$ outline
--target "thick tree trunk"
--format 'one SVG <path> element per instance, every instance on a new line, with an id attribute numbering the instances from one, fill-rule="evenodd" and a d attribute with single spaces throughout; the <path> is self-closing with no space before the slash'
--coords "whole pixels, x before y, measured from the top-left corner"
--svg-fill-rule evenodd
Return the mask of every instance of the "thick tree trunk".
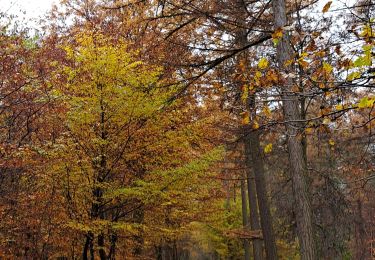
<path id="1" fill-rule="evenodd" d="M 289 77 L 283 89 L 283 99 L 284 119 L 286 122 L 286 129 L 289 158 L 290 171 L 293 184 L 293 188 L 295 203 L 295 209 L 297 226 L 301 255 L 302 260 L 317 259 L 314 237 L 311 205 L 308 191 L 307 178 L 307 171 L 306 162 L 304 158 L 304 149 L 301 140 L 303 130 L 301 123 L 297 123 L 301 118 L 298 96 L 291 94 L 293 92 L 292 88 L 293 82 Z M 282 37 L 277 45 L 277 58 L 280 69 L 286 70 L 284 65 L 286 61 L 293 59 L 293 54 L 288 32 L 284 31 Z M 274 25 L 275 29 L 282 28 L 287 25 L 286 9 L 285 4 L 285 0 L 273 0 Z"/>
<path id="2" fill-rule="evenodd" d="M 241 178 L 241 196 L 242 208 L 242 212 L 243 226 L 245 230 L 248 230 L 248 221 L 247 202 L 247 197 L 245 183 L 246 183 L 242 175 Z M 244 239 L 243 241 L 244 253 L 245 251 L 244 259 L 246 260 L 250 260 L 250 248 L 249 241 L 246 239 Z"/>

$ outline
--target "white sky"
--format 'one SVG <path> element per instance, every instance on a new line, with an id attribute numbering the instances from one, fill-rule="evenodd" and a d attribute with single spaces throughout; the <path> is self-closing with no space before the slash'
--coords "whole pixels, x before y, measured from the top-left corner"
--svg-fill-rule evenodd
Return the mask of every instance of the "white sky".
<path id="1" fill-rule="evenodd" d="M 57 3 L 57 1 L 55 0 L 0 0 L 0 9 L 4 12 L 17 13 L 21 10 L 27 12 L 29 16 L 36 17 L 37 17 L 42 14 L 49 10 L 53 3 Z"/>
<path id="2" fill-rule="evenodd" d="M 5 13 L 9 15 L 17 15 L 19 19 L 29 26 L 36 28 L 38 28 L 39 23 L 38 22 L 39 18 L 43 17 L 44 14 L 50 10 L 53 4 L 57 4 L 60 0 L 0 0 L 0 11 Z"/>
<path id="3" fill-rule="evenodd" d="M 39 25 L 38 21 L 44 14 L 50 10 L 53 4 L 58 4 L 60 0 L 0 0 L 0 12 L 4 12 L 8 14 L 18 15 L 18 20 L 23 20 L 23 23 L 28 25 L 28 27 L 39 29 Z M 357 0 L 332 0 L 332 5 L 330 10 L 334 10 L 336 8 L 340 8 L 344 3 L 349 4 L 354 4 Z M 327 0 L 319 0 L 317 7 L 318 14 L 321 14 L 322 7 L 329 1 Z M 326 15 L 330 15 L 329 11 Z"/>

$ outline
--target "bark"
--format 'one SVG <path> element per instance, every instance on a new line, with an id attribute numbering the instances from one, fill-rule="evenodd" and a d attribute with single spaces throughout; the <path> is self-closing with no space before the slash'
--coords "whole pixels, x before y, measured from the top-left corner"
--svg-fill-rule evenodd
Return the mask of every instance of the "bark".
<path id="1" fill-rule="evenodd" d="M 251 203 L 255 211 L 259 205 L 260 222 L 265 246 L 266 258 L 270 260 L 274 260 L 278 259 L 274 233 L 272 225 L 272 220 L 267 195 L 267 188 L 264 176 L 264 161 L 262 156 L 258 132 L 250 131 L 244 133 L 245 145 L 245 153 L 248 158 L 246 161 L 246 167 L 252 169 L 255 181 L 255 189 L 250 187 L 254 181 L 248 178 L 249 187 L 255 194 L 249 194 L 249 202 L 251 199 L 255 200 Z M 242 10 L 241 15 L 239 15 L 241 27 L 237 34 L 237 40 L 240 48 L 249 44 L 247 37 L 247 30 L 242 28 L 246 28 L 246 22 L 247 13 L 246 6 L 243 1 L 237 1 L 238 9 Z M 246 105 L 246 109 L 250 112 L 252 112 L 252 118 L 255 118 L 255 96 L 251 94 Z M 259 221 L 256 221 L 254 216 L 253 223 L 256 227 L 260 226 Z M 243 56 L 246 65 L 248 60 L 246 51 Z M 256 249 L 261 251 L 258 255 L 261 255 L 262 249 Z M 259 241 L 254 241 L 255 243 L 259 243 Z M 242 83 L 246 85 L 246 82 Z"/>
<path id="2" fill-rule="evenodd" d="M 88 232 L 86 236 L 85 246 L 84 244 L 84 246 L 82 255 L 82 259 L 86 260 L 90 259 L 88 257 L 88 252 L 90 251 L 91 260 L 92 259 L 94 259 L 93 241 L 94 235 L 91 233 L 93 232 Z"/>
<path id="3" fill-rule="evenodd" d="M 104 236 L 101 232 L 101 234 L 99 234 L 98 239 L 99 255 L 101 260 L 105 260 L 107 259 L 106 254 L 104 248 Z"/>
<path id="4" fill-rule="evenodd" d="M 257 196 L 259 209 L 260 219 L 262 230 L 265 247 L 266 254 L 266 258 L 270 260 L 278 259 L 275 238 L 272 223 L 272 218 L 269 205 L 267 194 L 267 188 L 265 178 L 264 162 L 263 155 L 261 149 L 258 131 L 251 131 L 246 139 L 249 148 L 247 152 L 250 156 L 252 164 L 252 168 L 254 173 L 254 177 Z M 252 109 L 255 111 L 255 108 Z"/>
<path id="5" fill-rule="evenodd" d="M 111 243 L 109 252 L 108 257 L 109 260 L 113 260 L 115 259 L 116 251 L 117 234 L 113 233 L 111 236 Z"/>
<path id="6" fill-rule="evenodd" d="M 102 207 L 103 195 L 103 191 L 100 185 L 93 188 L 93 197 L 94 201 L 92 202 L 91 211 L 91 218 L 94 220 L 99 219 L 104 221 L 105 217 L 101 207 Z M 105 180 L 108 171 L 107 166 L 107 160 L 105 151 L 105 147 L 101 146 L 100 149 L 100 155 L 99 153 L 100 159 L 99 164 L 94 164 L 93 167 L 97 170 L 96 183 L 101 185 Z M 101 110 L 100 115 L 100 133 L 102 141 L 107 139 L 107 132 L 105 122 L 105 113 L 104 102 L 102 98 L 100 100 L 100 106 Z M 98 236 L 98 251 L 100 259 L 103 260 L 108 259 L 105 251 L 105 242 L 104 235 L 101 231 Z M 99 90 L 103 91 L 103 85 L 98 85 Z M 91 249 L 92 253 L 91 252 L 92 258 L 94 254 L 93 249 Z M 93 235 L 90 240 L 93 245 Z M 90 247 L 93 248 L 93 246 Z"/>
<path id="7" fill-rule="evenodd" d="M 366 234 L 364 225 L 365 221 L 363 217 L 362 211 L 362 202 L 359 198 L 356 202 L 357 206 L 356 227 L 355 233 L 356 241 L 356 259 L 361 260 L 368 259 L 366 253 L 367 248 L 366 247 L 366 242 L 365 237 L 366 239 Z"/>
<path id="8" fill-rule="evenodd" d="M 92 233 L 92 240 L 91 238 L 89 246 L 90 248 L 90 258 L 91 260 L 95 260 L 95 255 L 94 246 L 93 239 L 94 237 Z"/>
<path id="9" fill-rule="evenodd" d="M 293 185 L 293 190 L 295 202 L 295 208 L 297 228 L 301 254 L 303 260 L 317 259 L 312 220 L 312 215 L 311 204 L 309 196 L 307 181 L 307 169 L 306 162 L 304 158 L 304 149 L 301 141 L 303 126 L 295 120 L 300 120 L 301 116 L 298 96 L 289 93 L 293 93 L 292 87 L 293 83 L 289 77 L 285 85 L 282 90 L 284 117 L 286 124 L 286 130 L 289 158 L 290 171 Z M 293 58 L 293 54 L 288 32 L 284 30 L 283 36 L 277 45 L 277 59 L 280 69 L 288 70 L 284 66 L 285 62 Z M 274 25 L 275 29 L 282 28 L 287 25 L 286 9 L 285 4 L 285 0 L 273 0 Z"/>
<path id="10" fill-rule="evenodd" d="M 241 179 L 241 194 L 242 210 L 243 226 L 246 231 L 248 228 L 248 220 L 247 203 L 245 181 L 244 179 Z M 246 239 L 244 239 L 243 241 L 244 253 L 245 251 L 244 259 L 246 260 L 250 260 L 250 248 L 249 241 Z"/>
<path id="11" fill-rule="evenodd" d="M 252 175 L 251 176 L 251 172 L 250 168 L 247 168 L 246 177 L 247 175 L 247 182 L 249 202 L 250 220 L 250 224 L 251 230 L 260 230 L 261 228 L 259 220 L 258 206 L 254 179 Z M 254 239 L 253 242 L 253 254 L 254 260 L 261 259 L 263 259 L 262 246 L 262 240 L 258 239 Z M 246 160 L 246 166 L 251 165 L 251 160 L 249 156 L 249 150 L 250 148 L 246 142 L 245 146 Z"/>
<path id="12" fill-rule="evenodd" d="M 107 161 L 105 148 L 101 146 L 100 151 L 100 161 L 98 175 L 97 179 L 98 183 L 102 184 L 105 180 L 108 169 L 107 168 Z M 96 200 L 94 203 L 95 209 L 93 214 L 95 218 L 99 217 L 102 221 L 105 217 L 101 209 L 103 192 L 102 188 L 96 188 L 97 191 L 94 196 Z M 101 137 L 103 141 L 107 139 L 107 132 L 105 122 L 105 115 L 106 117 L 103 98 L 102 100 L 102 96 L 100 100 L 101 114 L 100 124 L 101 126 Z M 99 254 L 101 260 L 107 259 L 107 256 L 105 250 L 104 234 L 100 233 L 98 236 L 98 240 Z M 99 85 L 101 91 L 103 91 L 103 86 Z"/>
<path id="13" fill-rule="evenodd" d="M 133 236 L 133 241 L 134 239 L 135 245 L 133 251 L 133 255 L 136 256 L 140 257 L 142 255 L 144 243 L 143 235 L 144 235 L 141 229 L 140 229 L 138 234 Z M 136 209 L 133 213 L 133 219 L 134 223 L 137 223 L 142 224 L 144 220 L 144 208 L 142 207 L 138 209 Z"/>

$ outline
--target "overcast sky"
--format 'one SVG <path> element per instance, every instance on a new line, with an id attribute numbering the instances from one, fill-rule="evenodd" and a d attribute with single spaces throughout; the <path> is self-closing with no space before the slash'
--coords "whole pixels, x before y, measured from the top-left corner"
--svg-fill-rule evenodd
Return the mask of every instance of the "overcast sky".
<path id="1" fill-rule="evenodd" d="M 53 3 L 57 3 L 57 1 L 55 0 L 0 0 L 0 5 L 1 11 L 9 13 L 17 13 L 21 10 L 27 12 L 29 16 L 33 17 L 37 17 L 42 14 L 49 10 Z"/>
<path id="2" fill-rule="evenodd" d="M 25 24 L 29 27 L 38 28 L 39 26 L 38 22 L 38 18 L 42 17 L 46 12 L 48 12 L 53 4 L 57 4 L 60 0 L 0 0 L 0 12 L 4 12 L 8 14 L 12 14 L 17 15 L 20 20 L 24 20 Z M 357 0 L 333 0 L 331 10 L 341 7 L 344 3 L 349 4 L 354 4 Z M 321 10 L 324 5 L 329 1 L 327 0 L 319 0 L 317 7 L 317 15 L 321 15 Z M 329 11 L 327 15 L 331 15 Z"/>
<path id="3" fill-rule="evenodd" d="M 42 17 L 45 13 L 49 11 L 54 3 L 58 3 L 59 0 L 0 0 L 0 11 L 8 14 L 17 15 L 19 19 L 23 20 L 30 26 L 36 28 L 38 27 L 38 18 Z"/>

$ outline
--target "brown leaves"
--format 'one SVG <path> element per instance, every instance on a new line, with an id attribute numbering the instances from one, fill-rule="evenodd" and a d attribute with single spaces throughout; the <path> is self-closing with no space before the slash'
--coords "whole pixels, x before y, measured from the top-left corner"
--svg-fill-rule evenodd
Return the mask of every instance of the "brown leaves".
<path id="1" fill-rule="evenodd" d="M 281 28 L 276 29 L 272 34 L 272 37 L 274 45 L 276 46 L 281 38 L 282 38 L 283 34 L 283 29 Z"/>
<path id="2" fill-rule="evenodd" d="M 328 12 L 329 8 L 331 7 L 332 1 L 328 1 L 324 6 L 322 10 L 323 14 L 324 13 Z"/>

